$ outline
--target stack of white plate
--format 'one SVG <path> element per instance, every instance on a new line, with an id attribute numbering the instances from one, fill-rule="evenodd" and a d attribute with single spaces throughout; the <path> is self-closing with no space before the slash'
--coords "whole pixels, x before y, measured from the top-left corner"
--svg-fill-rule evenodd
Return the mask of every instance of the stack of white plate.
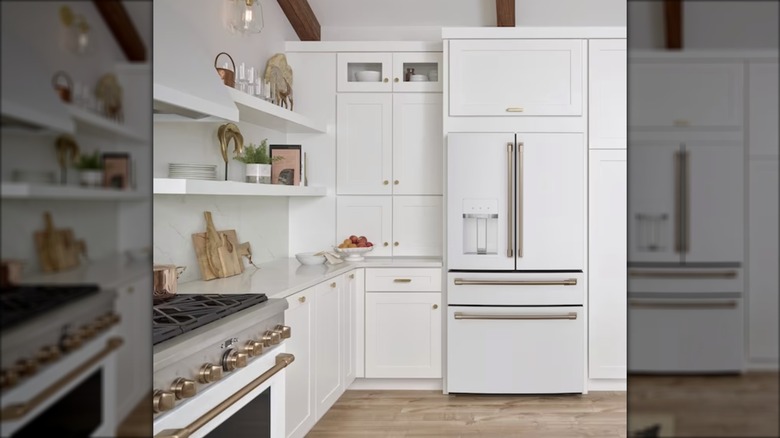
<path id="1" fill-rule="evenodd" d="M 169 165 L 169 178 L 184 179 L 212 180 L 216 180 L 216 165 L 200 164 L 193 164 L 171 163 Z"/>

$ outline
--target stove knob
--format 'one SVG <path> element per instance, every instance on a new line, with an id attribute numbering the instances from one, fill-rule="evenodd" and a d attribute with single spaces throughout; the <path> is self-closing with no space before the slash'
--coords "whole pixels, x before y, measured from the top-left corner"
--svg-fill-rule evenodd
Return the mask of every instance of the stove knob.
<path id="1" fill-rule="evenodd" d="M 263 352 L 264 346 L 263 342 L 253 340 L 249 340 L 245 345 L 244 350 L 248 355 L 250 357 L 260 356 Z"/>
<path id="2" fill-rule="evenodd" d="M 18 360 L 14 366 L 14 370 L 18 373 L 19 376 L 28 376 L 33 374 L 37 371 L 38 367 L 38 362 L 34 359 L 25 358 Z"/>
<path id="3" fill-rule="evenodd" d="M 36 359 L 43 364 L 57 360 L 61 356 L 61 351 L 59 347 L 55 345 L 49 345 L 41 348 L 36 355 Z"/>
<path id="4" fill-rule="evenodd" d="M 19 379 L 19 374 L 13 369 L 3 370 L 0 374 L 0 387 L 5 388 L 15 386 Z"/>
<path id="5" fill-rule="evenodd" d="M 186 398 L 193 397 L 196 393 L 195 382 L 191 380 L 183 378 L 178 378 L 172 383 L 171 390 L 174 394 L 176 399 L 180 400 Z"/>
<path id="6" fill-rule="evenodd" d="M 262 337 L 262 341 L 266 347 L 279 344 L 281 341 L 281 333 L 269 330 L 264 333 Z"/>
<path id="7" fill-rule="evenodd" d="M 108 315 L 111 326 L 112 325 L 119 323 L 121 320 L 121 319 L 120 315 L 112 312 L 108 314 Z"/>
<path id="8" fill-rule="evenodd" d="M 61 345 L 63 352 L 69 352 L 74 350 L 80 347 L 82 343 L 83 339 L 81 333 L 77 331 L 68 335 L 66 335 L 62 341 Z"/>
<path id="9" fill-rule="evenodd" d="M 84 339 L 90 339 L 94 337 L 97 333 L 97 331 L 90 323 L 89 325 L 85 325 L 83 326 L 79 329 Z"/>
<path id="10" fill-rule="evenodd" d="M 159 413 L 165 411 L 171 410 L 175 404 L 175 398 L 174 393 L 169 391 L 155 390 L 153 396 L 153 409 L 154 413 Z"/>
<path id="11" fill-rule="evenodd" d="M 237 368 L 244 368 L 247 364 L 247 353 L 242 352 L 232 349 L 224 354 L 222 362 L 223 362 L 223 369 L 226 371 L 231 371 Z"/>
<path id="12" fill-rule="evenodd" d="M 274 331 L 280 333 L 282 339 L 287 339 L 291 337 L 291 329 L 289 326 L 285 326 L 281 324 L 279 324 L 275 327 Z"/>
<path id="13" fill-rule="evenodd" d="M 216 381 L 222 378 L 222 367 L 218 365 L 208 364 L 204 364 L 199 371 L 198 378 L 197 380 L 201 383 L 211 383 Z"/>

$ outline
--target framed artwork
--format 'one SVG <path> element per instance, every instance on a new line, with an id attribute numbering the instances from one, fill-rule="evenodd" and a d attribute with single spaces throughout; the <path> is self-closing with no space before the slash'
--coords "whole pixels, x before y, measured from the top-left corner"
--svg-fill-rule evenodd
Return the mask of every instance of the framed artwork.
<path id="1" fill-rule="evenodd" d="M 272 184 L 290 185 L 299 186 L 301 181 L 302 157 L 301 145 L 270 145 L 270 155 L 272 163 L 271 180 Z"/>
<path id="2" fill-rule="evenodd" d="M 103 186 L 120 189 L 130 189 L 130 158 L 128 153 L 102 153 L 103 175 Z"/>

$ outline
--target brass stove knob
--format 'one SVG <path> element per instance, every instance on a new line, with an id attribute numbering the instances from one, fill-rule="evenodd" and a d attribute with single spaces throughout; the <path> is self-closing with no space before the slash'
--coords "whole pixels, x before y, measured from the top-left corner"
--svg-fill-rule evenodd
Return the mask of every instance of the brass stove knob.
<path id="1" fill-rule="evenodd" d="M 173 408 L 175 404 L 175 396 L 173 392 L 160 390 L 155 390 L 153 396 L 153 409 L 154 413 L 158 413 L 169 410 Z"/>
<path id="2" fill-rule="evenodd" d="M 70 334 L 66 336 L 62 341 L 62 348 L 64 352 L 69 352 L 74 350 L 80 347 L 83 341 L 83 337 L 80 331 L 75 332 Z"/>
<path id="3" fill-rule="evenodd" d="M 121 320 L 121 319 L 120 315 L 112 312 L 113 313 L 109 313 L 108 317 L 109 315 L 111 325 L 119 323 Z"/>
<path id="4" fill-rule="evenodd" d="M 172 383 L 171 390 L 177 400 L 193 397 L 196 393 L 195 381 L 183 378 L 178 378 Z"/>
<path id="5" fill-rule="evenodd" d="M 25 358 L 17 361 L 13 368 L 19 376 L 28 376 L 33 374 L 37 371 L 38 367 L 38 363 L 35 359 Z"/>
<path id="6" fill-rule="evenodd" d="M 269 330 L 263 334 L 262 338 L 261 338 L 266 347 L 279 344 L 281 341 L 281 333 Z"/>
<path id="7" fill-rule="evenodd" d="M 216 381 L 222 378 L 222 367 L 218 365 L 209 364 L 205 364 L 200 368 L 198 376 L 198 382 L 203 383 L 211 383 Z"/>
<path id="8" fill-rule="evenodd" d="M 39 363 L 43 364 L 57 360 L 61 356 L 61 351 L 59 347 L 55 345 L 49 345 L 41 348 L 36 355 L 36 359 L 37 359 Z"/>
<path id="9" fill-rule="evenodd" d="M 287 339 L 291 337 L 291 329 L 289 326 L 281 325 L 283 324 L 279 324 L 275 326 L 274 331 L 278 333 L 280 333 L 282 339 Z"/>
<path id="10" fill-rule="evenodd" d="M 261 355 L 263 353 L 264 345 L 261 341 L 251 340 L 245 344 L 244 350 L 248 355 L 249 357 L 253 357 Z"/>
<path id="11" fill-rule="evenodd" d="M 245 367 L 247 363 L 248 354 L 240 351 L 232 349 L 224 354 L 223 359 L 223 369 L 226 371 L 231 371 L 236 369 Z"/>
<path id="12" fill-rule="evenodd" d="M 79 329 L 84 339 L 90 339 L 94 337 L 97 333 L 97 330 L 91 325 L 84 325 Z"/>
<path id="13" fill-rule="evenodd" d="M 5 388 L 11 387 L 15 385 L 19 380 L 19 376 L 17 372 L 13 369 L 7 369 L 0 372 L 0 387 Z"/>

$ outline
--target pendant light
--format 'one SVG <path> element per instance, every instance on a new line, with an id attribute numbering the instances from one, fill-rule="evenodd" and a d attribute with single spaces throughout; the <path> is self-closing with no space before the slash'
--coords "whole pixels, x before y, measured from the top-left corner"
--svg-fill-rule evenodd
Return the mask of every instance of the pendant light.
<path id="1" fill-rule="evenodd" d="M 231 31 L 244 34 L 256 34 L 261 32 L 264 26 L 262 7 L 259 0 L 226 0 L 228 4 L 227 10 L 228 16 L 228 26 Z"/>

